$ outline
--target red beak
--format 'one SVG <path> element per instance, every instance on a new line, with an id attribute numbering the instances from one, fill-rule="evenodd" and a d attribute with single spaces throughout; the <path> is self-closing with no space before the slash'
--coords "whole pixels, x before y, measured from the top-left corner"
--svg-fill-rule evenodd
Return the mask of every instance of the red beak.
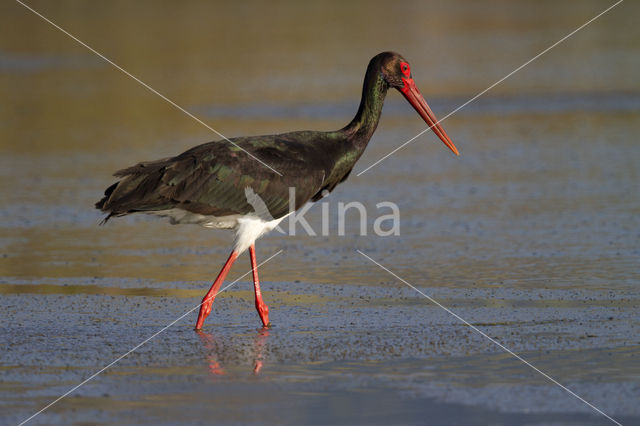
<path id="1" fill-rule="evenodd" d="M 403 95 L 435 133 L 452 152 L 459 156 L 459 152 L 440 124 L 416 86 L 412 78 L 402 78 L 404 85 L 403 89 L 399 89 Z"/>

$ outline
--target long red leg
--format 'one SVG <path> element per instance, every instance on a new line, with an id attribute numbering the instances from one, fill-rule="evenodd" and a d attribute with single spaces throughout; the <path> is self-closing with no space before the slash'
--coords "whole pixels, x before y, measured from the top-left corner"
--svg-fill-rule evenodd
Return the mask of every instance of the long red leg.
<path id="1" fill-rule="evenodd" d="M 196 331 L 201 329 L 206 318 L 210 314 L 213 303 L 221 285 L 235 260 L 237 259 L 238 255 L 237 251 L 232 251 L 221 271 L 202 301 L 195 329 Z"/>
<path id="2" fill-rule="evenodd" d="M 253 274 L 255 297 L 255 305 L 260 317 L 264 327 L 269 327 L 270 325 L 268 314 L 269 310 L 267 306 L 264 302 L 262 298 L 259 282 L 258 275 L 256 258 L 255 253 L 255 246 L 253 243 L 249 248 L 250 255 L 251 261 L 251 265 Z"/>

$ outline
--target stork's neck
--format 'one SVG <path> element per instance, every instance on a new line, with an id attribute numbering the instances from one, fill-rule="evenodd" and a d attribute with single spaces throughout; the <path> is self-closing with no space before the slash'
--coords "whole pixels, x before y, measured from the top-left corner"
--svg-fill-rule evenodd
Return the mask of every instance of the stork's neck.
<path id="1" fill-rule="evenodd" d="M 341 131 L 346 133 L 349 137 L 359 148 L 364 149 L 377 127 L 381 114 L 384 101 L 389 85 L 385 80 L 381 72 L 378 64 L 373 61 L 368 66 L 363 86 L 362 96 L 358 111 L 352 121 L 346 126 Z"/>

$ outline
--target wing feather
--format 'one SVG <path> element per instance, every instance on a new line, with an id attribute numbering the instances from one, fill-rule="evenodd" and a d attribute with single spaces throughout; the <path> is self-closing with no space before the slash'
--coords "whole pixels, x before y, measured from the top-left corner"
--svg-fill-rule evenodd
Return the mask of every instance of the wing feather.
<path id="1" fill-rule="evenodd" d="M 178 208 L 194 213 L 216 216 L 253 213 L 253 207 L 249 204 L 245 195 L 245 188 L 250 187 L 264 202 L 273 218 L 280 218 L 289 212 L 289 186 L 296 187 L 295 207 L 299 208 L 312 198 L 322 187 L 324 178 L 328 174 L 330 165 L 322 161 L 313 161 L 314 157 L 322 158 L 322 151 L 308 143 L 300 143 L 293 134 L 234 139 L 236 143 L 280 172 L 282 176 L 277 175 L 226 141 L 212 142 L 197 146 L 176 157 L 142 163 L 117 171 L 114 176 L 123 178 L 106 189 L 104 198 L 96 203 L 96 207 L 112 216 L 120 216 L 136 212 L 159 211 Z"/>

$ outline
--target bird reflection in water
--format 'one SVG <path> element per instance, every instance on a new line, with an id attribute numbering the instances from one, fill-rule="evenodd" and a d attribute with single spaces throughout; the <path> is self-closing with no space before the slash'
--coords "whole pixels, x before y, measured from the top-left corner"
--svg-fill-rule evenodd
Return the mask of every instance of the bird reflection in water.
<path id="1" fill-rule="evenodd" d="M 200 330 L 197 333 L 204 346 L 207 355 L 206 356 L 208 364 L 208 368 L 211 375 L 215 377 L 216 376 L 224 375 L 225 373 L 218 360 L 218 352 L 221 352 L 223 348 L 222 345 L 212 334 L 204 332 Z"/>
<path id="2" fill-rule="evenodd" d="M 204 346 L 209 372 L 212 377 L 218 377 L 226 373 L 219 360 L 221 354 L 224 350 L 224 344 L 212 334 L 198 330 L 197 333 Z M 253 375 L 259 375 L 264 365 L 264 351 L 266 346 L 266 342 L 269 335 L 269 328 L 263 327 L 256 334 L 253 341 L 253 354 L 254 362 Z"/>
<path id="3" fill-rule="evenodd" d="M 254 338 L 254 351 L 255 355 L 254 372 L 255 376 L 259 374 L 263 366 L 263 360 L 264 350 L 269 333 L 269 328 L 264 327 L 259 330 L 257 335 Z"/>

